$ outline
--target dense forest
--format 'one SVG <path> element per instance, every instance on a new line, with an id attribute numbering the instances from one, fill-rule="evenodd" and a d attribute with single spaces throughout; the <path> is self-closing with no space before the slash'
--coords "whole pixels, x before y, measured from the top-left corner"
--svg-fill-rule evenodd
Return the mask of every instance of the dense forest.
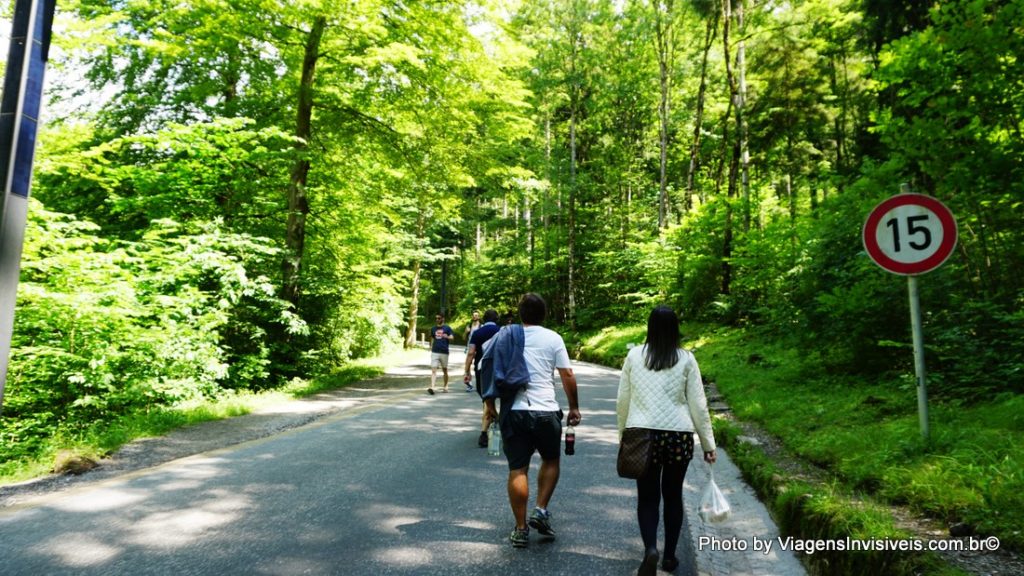
<path id="1" fill-rule="evenodd" d="M 338 0 L 71 0 L 59 2 L 47 79 L 48 107 L 38 149 L 0 437 L 3 459 L 31 457 L 44 436 L 69 434 L 116 416 L 239 391 L 269 389 L 416 340 L 436 311 L 462 323 L 473 309 L 511 310 L 524 289 L 546 297 L 558 329 L 570 336 L 643 319 L 653 303 L 669 303 L 691 320 L 765 328 L 820 356 L 823 370 L 872 374 L 912 371 L 905 282 L 873 265 L 860 243 L 861 226 L 872 207 L 904 186 L 942 200 L 955 213 L 961 233 L 954 257 L 920 281 L 931 385 L 944 400 L 968 403 L 1024 392 L 1024 27 L 1024 1 L 734 0 L 524 0 L 520 1 Z"/>

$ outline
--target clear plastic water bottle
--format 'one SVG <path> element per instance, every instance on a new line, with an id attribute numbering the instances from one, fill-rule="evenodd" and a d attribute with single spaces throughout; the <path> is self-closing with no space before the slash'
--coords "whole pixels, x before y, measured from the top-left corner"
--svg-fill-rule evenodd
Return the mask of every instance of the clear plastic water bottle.
<path id="1" fill-rule="evenodd" d="M 565 448 L 564 453 L 567 455 L 574 455 L 575 449 L 574 450 L 575 442 L 575 434 L 574 427 L 570 425 L 566 428 L 565 437 Z"/>
<path id="2" fill-rule="evenodd" d="M 491 456 L 499 456 L 501 453 L 501 435 L 500 431 L 495 423 L 492 423 L 488 429 L 488 436 L 487 453 Z"/>

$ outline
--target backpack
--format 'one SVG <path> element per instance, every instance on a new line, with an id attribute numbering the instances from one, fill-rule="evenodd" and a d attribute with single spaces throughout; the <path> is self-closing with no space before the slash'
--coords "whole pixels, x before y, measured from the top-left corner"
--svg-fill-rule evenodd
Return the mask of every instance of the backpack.
<path id="1" fill-rule="evenodd" d="M 527 386 L 529 382 L 529 375 L 523 354 L 525 335 L 521 325 L 504 326 L 488 341 L 481 360 L 479 377 L 483 398 L 508 398 Z"/>

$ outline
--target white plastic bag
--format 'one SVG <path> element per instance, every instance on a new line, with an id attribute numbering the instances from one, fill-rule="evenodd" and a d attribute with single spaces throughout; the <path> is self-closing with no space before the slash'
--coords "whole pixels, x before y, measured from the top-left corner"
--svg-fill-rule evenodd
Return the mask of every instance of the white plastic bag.
<path id="1" fill-rule="evenodd" d="M 703 491 L 699 509 L 699 516 L 706 522 L 718 522 L 723 521 L 728 518 L 731 512 L 731 507 L 714 480 L 713 469 L 709 468 L 709 480 Z"/>

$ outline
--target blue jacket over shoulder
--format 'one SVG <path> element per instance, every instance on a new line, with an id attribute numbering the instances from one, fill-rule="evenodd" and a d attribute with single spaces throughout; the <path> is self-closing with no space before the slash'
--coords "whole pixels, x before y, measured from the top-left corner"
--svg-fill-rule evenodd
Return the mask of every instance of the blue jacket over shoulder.
<path id="1" fill-rule="evenodd" d="M 481 381 L 484 398 L 494 398 L 507 397 L 528 385 L 530 378 L 524 355 L 525 339 L 525 332 L 522 325 L 515 324 L 502 328 L 493 338 L 481 361 Z"/>

